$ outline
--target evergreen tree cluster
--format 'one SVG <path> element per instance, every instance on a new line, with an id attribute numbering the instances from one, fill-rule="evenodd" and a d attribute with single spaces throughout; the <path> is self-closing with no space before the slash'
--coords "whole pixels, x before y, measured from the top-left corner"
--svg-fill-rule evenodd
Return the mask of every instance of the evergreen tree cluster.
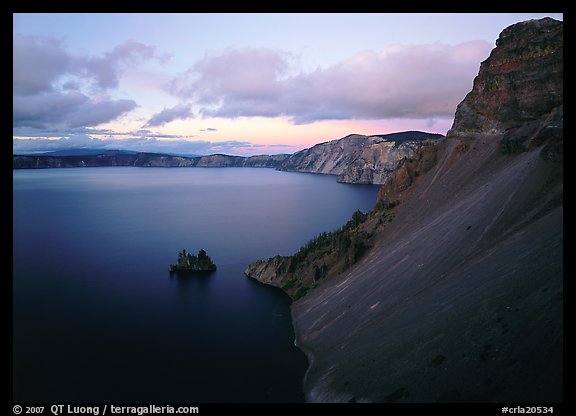
<path id="1" fill-rule="evenodd" d="M 200 249 L 197 255 L 192 254 L 183 249 L 179 254 L 178 260 L 176 265 L 170 264 L 170 271 L 216 271 L 216 266 L 211 259 L 207 254 L 205 250 Z"/>
<path id="2" fill-rule="evenodd" d="M 337 230 L 332 232 L 323 232 L 309 241 L 296 252 L 291 258 L 288 272 L 293 273 L 299 265 L 303 263 L 311 253 L 329 250 L 335 250 L 343 256 L 346 256 L 348 265 L 354 264 L 365 251 L 368 247 L 365 243 L 365 236 L 357 233 L 357 227 L 366 220 L 368 214 L 362 212 L 358 209 L 346 224 Z M 321 267 L 314 271 L 318 278 L 322 277 L 322 272 Z"/>

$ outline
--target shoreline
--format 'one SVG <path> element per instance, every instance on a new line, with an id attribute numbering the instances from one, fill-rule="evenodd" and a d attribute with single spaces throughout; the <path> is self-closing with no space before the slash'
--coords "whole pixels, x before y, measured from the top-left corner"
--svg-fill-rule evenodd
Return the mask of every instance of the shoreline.
<path id="1" fill-rule="evenodd" d="M 295 325 L 295 317 L 293 308 L 294 302 L 291 303 L 290 308 L 291 323 L 294 331 L 295 339 L 294 343 L 296 348 L 303 352 L 306 357 L 308 364 L 307 368 L 303 376 L 301 384 L 302 391 L 304 395 L 304 403 L 311 403 L 311 392 L 306 388 L 309 375 L 314 365 L 316 360 L 315 356 L 309 348 L 304 347 L 302 341 L 300 332 L 297 329 Z"/>

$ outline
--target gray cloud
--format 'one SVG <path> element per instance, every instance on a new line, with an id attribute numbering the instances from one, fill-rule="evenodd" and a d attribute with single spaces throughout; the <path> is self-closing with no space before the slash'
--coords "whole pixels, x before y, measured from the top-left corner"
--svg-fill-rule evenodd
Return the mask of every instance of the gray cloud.
<path id="1" fill-rule="evenodd" d="M 114 120 L 137 107 L 135 101 L 127 99 L 113 100 L 101 94 L 104 90 L 117 87 L 121 75 L 127 67 L 152 59 L 162 61 L 166 60 L 167 56 L 159 56 L 153 46 L 149 46 L 133 41 L 128 41 L 99 57 L 73 55 L 67 52 L 60 41 L 42 37 L 13 35 L 13 132 L 23 128 L 51 130 L 68 130 L 81 127 L 89 127 Z M 85 91 L 81 87 L 91 84 L 99 93 L 90 88 Z"/>
<path id="2" fill-rule="evenodd" d="M 100 57 L 77 56 L 68 53 L 63 47 L 62 43 L 56 39 L 33 36 L 14 35 L 13 40 L 13 86 L 15 94 L 33 94 L 52 90 L 57 81 L 66 76 L 73 76 L 85 80 L 90 79 L 100 88 L 105 89 L 117 87 L 120 76 L 127 67 L 153 59 L 163 62 L 169 59 L 169 55 L 158 55 L 154 46 L 145 45 L 131 40 L 117 46 L 111 51 Z M 67 81 L 63 88 L 78 87 L 78 83 L 74 81 Z"/>
<path id="3" fill-rule="evenodd" d="M 147 60 L 155 59 L 162 62 L 170 58 L 168 55 L 157 56 L 154 46 L 145 45 L 135 41 L 131 40 L 117 46 L 110 52 L 105 53 L 103 57 L 92 57 L 79 59 L 79 64 L 88 76 L 93 77 L 99 87 L 105 89 L 118 87 L 119 78 L 123 71 L 128 66 L 135 65 Z"/>
<path id="4" fill-rule="evenodd" d="M 48 91 L 52 89 L 52 83 L 54 82 L 65 73 L 71 69 L 73 59 L 63 50 L 60 42 L 54 39 L 34 37 L 14 36 L 13 41 L 13 94 L 33 94 Z"/>
<path id="5" fill-rule="evenodd" d="M 152 118 L 146 123 L 144 127 L 162 126 L 167 123 L 177 119 L 184 119 L 191 118 L 193 115 L 191 111 L 191 105 L 179 104 L 174 107 L 170 108 L 165 108 L 160 112 L 152 116 Z"/>
<path id="6" fill-rule="evenodd" d="M 53 91 L 32 95 L 21 96 L 13 95 L 13 128 L 27 127 L 39 129 L 51 129 L 59 127 L 65 127 L 72 128 L 86 126 L 93 126 L 113 120 L 135 108 L 137 104 L 132 100 L 118 100 L 102 99 L 96 100 L 76 91 L 62 93 Z"/>
<path id="7" fill-rule="evenodd" d="M 137 107 L 136 102 L 132 100 L 124 99 L 117 100 L 108 100 L 98 101 L 92 100 L 81 107 L 71 114 L 69 121 L 70 127 L 93 126 L 114 120 Z"/>
<path id="8" fill-rule="evenodd" d="M 171 82 L 170 91 L 181 98 L 191 98 L 205 106 L 199 111 L 202 116 L 217 117 L 260 116 L 267 117 L 287 116 L 296 124 L 301 124 L 330 119 L 452 118 L 457 105 L 470 90 L 481 61 L 488 56 L 492 45 L 483 41 L 473 41 L 453 46 L 440 44 L 420 45 L 393 45 L 380 52 L 367 51 L 327 68 L 320 68 L 315 71 L 286 77 L 287 63 L 283 56 L 271 50 L 255 49 L 229 50 L 218 56 L 205 58 Z"/>

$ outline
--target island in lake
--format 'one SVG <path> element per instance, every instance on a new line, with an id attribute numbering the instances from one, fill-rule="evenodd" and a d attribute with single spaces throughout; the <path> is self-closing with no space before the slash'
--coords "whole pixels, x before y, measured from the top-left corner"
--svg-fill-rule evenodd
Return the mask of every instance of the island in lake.
<path id="1" fill-rule="evenodd" d="M 212 272 L 216 270 L 216 266 L 211 259 L 207 254 L 205 250 L 200 249 L 197 255 L 194 255 L 188 252 L 188 254 L 184 248 L 179 254 L 177 264 L 170 264 L 170 272 L 189 271 L 208 272 Z"/>

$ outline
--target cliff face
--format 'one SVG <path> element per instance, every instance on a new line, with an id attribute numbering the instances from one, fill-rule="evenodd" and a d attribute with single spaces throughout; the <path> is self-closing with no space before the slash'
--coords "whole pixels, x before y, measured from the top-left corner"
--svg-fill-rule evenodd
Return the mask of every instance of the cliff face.
<path id="1" fill-rule="evenodd" d="M 481 64 L 480 72 L 474 81 L 474 87 L 458 107 L 454 123 L 448 135 L 493 134 L 503 135 L 501 145 L 503 152 L 515 153 L 534 148 L 547 141 L 551 151 L 561 158 L 561 145 L 563 134 L 563 55 L 562 51 L 563 39 L 562 24 L 558 25 L 553 19 L 548 18 L 535 21 L 520 22 L 503 30 L 489 58 Z"/>
<path id="2" fill-rule="evenodd" d="M 288 171 L 329 174 L 338 175 L 338 182 L 365 184 L 380 184 L 384 183 L 389 174 L 396 168 L 402 159 L 412 157 L 420 143 L 442 139 L 443 135 L 412 131 L 382 135 L 368 136 L 353 134 L 338 140 L 322 143 L 295 153 L 282 162 L 278 169 Z"/>
<path id="3" fill-rule="evenodd" d="M 433 402 L 437 401 L 550 402 L 563 401 L 563 218 L 562 129 L 563 111 L 562 22 L 546 19 L 515 24 L 503 31 L 489 59 L 483 62 L 472 90 L 457 108 L 454 124 L 444 140 L 432 148 L 421 147 L 412 162 L 407 160 L 382 185 L 380 204 L 399 199 L 393 220 L 377 232 L 372 249 L 356 264 L 343 273 L 323 283 L 291 306 L 298 346 L 308 355 L 310 366 L 303 382 L 307 401 Z M 431 168 L 418 175 L 416 161 Z"/>
<path id="4" fill-rule="evenodd" d="M 404 158 L 397 163 L 397 167 L 390 175 L 386 183 L 380 190 L 377 204 L 368 215 L 356 212 L 350 221 L 338 230 L 321 234 L 301 248 L 297 253 L 291 256 L 276 256 L 266 260 L 260 260 L 250 264 L 244 272 L 247 277 L 281 288 L 294 299 L 298 299 L 325 282 L 347 270 L 359 261 L 373 245 L 379 234 L 393 218 L 396 208 L 408 195 L 411 185 L 415 185 L 435 164 L 437 157 L 437 141 L 426 141 L 418 144 L 410 158 Z"/>
<path id="5" fill-rule="evenodd" d="M 218 154 L 198 157 L 187 157 L 150 153 L 127 154 L 108 152 L 103 154 L 76 156 L 47 156 L 13 155 L 13 169 L 47 168 L 84 167 L 119 166 L 152 167 L 256 167 L 277 168 L 289 155 L 259 155 L 248 157 L 222 155 Z"/>

